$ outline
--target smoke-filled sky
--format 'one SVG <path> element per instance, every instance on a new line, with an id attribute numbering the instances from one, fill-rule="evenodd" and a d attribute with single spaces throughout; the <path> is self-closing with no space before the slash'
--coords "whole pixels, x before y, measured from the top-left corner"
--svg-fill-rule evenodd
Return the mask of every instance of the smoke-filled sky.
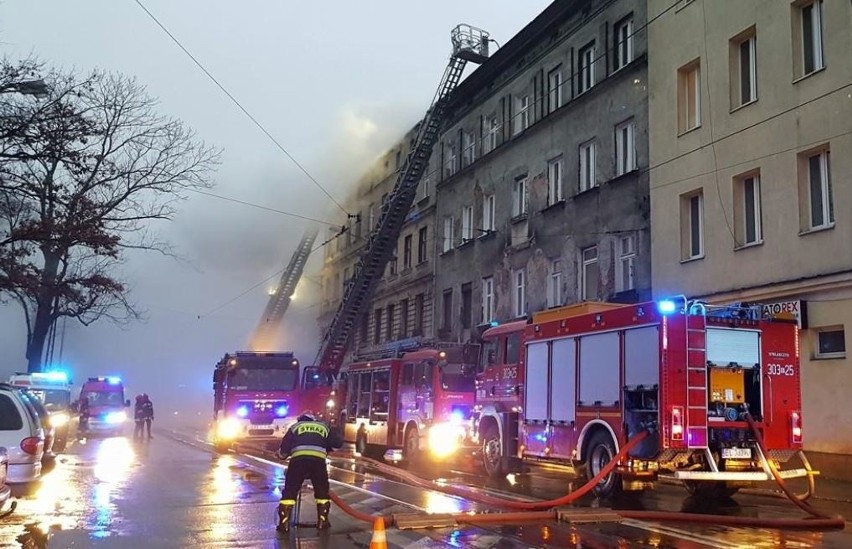
<path id="1" fill-rule="evenodd" d="M 142 0 L 155 15 L 337 200 L 342 202 L 359 174 L 422 116 L 438 84 L 450 52 L 449 32 L 458 22 L 483 27 L 502 45 L 550 3 L 546 0 L 435 0 L 403 3 L 397 0 L 337 1 Z M 182 204 L 176 220 L 153 227 L 179 250 L 182 261 L 154 254 L 130 253 L 120 271 L 132 289 L 132 301 L 145 312 L 146 320 L 120 328 L 105 321 L 86 327 L 70 322 L 65 329 L 62 361 L 78 380 L 91 375 L 119 374 L 126 379 L 130 393 L 148 392 L 164 413 L 210 414 L 212 366 L 225 352 L 243 349 L 263 310 L 272 281 L 228 304 L 233 298 L 285 266 L 306 225 L 303 220 L 195 194 Z M 213 193 L 340 223 L 342 213 L 225 97 L 132 0 L 6 0 L 0 4 L 0 52 L 11 59 L 34 55 L 53 66 L 84 71 L 97 67 L 137 77 L 160 102 L 160 113 L 180 118 L 205 141 L 224 150 Z M 306 362 L 312 362 L 319 335 L 316 329 L 318 280 L 303 279 L 285 322 L 286 345 Z M 24 318 L 16 304 L 0 304 L 0 379 L 26 367 Z M 322 253 L 316 252 L 308 274 L 316 274 Z"/>

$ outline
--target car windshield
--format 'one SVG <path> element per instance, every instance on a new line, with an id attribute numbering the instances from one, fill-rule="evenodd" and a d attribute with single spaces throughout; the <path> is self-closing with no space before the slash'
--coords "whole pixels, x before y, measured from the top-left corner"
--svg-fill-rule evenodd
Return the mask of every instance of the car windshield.
<path id="1" fill-rule="evenodd" d="M 452 392 L 473 392 L 475 389 L 475 369 L 472 365 L 456 363 L 448 363 L 441 366 L 441 377 L 442 387 L 445 391 Z"/>
<path id="2" fill-rule="evenodd" d="M 295 388 L 298 377 L 298 370 L 291 368 L 286 369 L 254 368 L 238 368 L 233 370 L 228 383 L 229 387 L 234 390 L 263 391 L 287 391 Z"/>
<path id="3" fill-rule="evenodd" d="M 30 392 L 39 399 L 49 411 L 60 410 L 68 409 L 70 402 L 70 392 L 68 391 L 55 389 L 34 389 Z"/>
<path id="4" fill-rule="evenodd" d="M 124 402 L 123 393 L 116 391 L 93 391 L 84 393 L 89 405 L 93 407 L 102 406 L 123 406 Z"/>

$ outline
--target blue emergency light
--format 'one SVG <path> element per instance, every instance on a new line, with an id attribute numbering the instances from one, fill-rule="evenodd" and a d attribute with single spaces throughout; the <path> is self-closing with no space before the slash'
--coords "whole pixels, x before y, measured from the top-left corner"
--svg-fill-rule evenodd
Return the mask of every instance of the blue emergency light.
<path id="1" fill-rule="evenodd" d="M 244 418 L 248 416 L 249 412 L 249 407 L 245 405 L 244 405 L 237 407 L 237 415 L 240 417 Z"/>
<path id="2" fill-rule="evenodd" d="M 288 413 L 288 406 L 286 405 L 281 405 L 276 408 L 275 413 L 277 417 L 286 417 Z"/>
<path id="3" fill-rule="evenodd" d="M 118 377 L 113 376 L 107 378 L 107 382 L 111 385 L 117 385 L 121 383 L 121 379 Z"/>
<path id="4" fill-rule="evenodd" d="M 664 315 L 668 315 L 673 313 L 677 310 L 677 306 L 674 301 L 669 299 L 665 299 L 658 302 L 657 306 L 660 313 Z"/>

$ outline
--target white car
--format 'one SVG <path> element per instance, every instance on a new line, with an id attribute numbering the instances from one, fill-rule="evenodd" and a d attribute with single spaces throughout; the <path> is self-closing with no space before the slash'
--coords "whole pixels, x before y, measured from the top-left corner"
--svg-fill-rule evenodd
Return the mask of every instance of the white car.
<path id="1" fill-rule="evenodd" d="M 38 480 L 42 472 L 42 460 L 44 456 L 45 435 L 37 412 L 29 401 L 23 397 L 19 390 L 7 384 L 0 384 L 0 447 L 5 447 L 8 460 L 8 472 L 6 484 L 24 484 Z"/>

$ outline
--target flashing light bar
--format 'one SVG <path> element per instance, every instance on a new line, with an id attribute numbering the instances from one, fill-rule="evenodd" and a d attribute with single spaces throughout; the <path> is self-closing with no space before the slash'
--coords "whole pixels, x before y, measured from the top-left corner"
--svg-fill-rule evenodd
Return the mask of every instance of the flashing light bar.
<path id="1" fill-rule="evenodd" d="M 281 405 L 276 408 L 275 413 L 277 417 L 286 417 L 288 413 L 288 406 L 286 405 Z"/>
<path id="2" fill-rule="evenodd" d="M 237 407 L 237 415 L 242 418 L 244 418 L 248 416 L 250 411 L 248 406 L 244 405 Z"/>
<path id="3" fill-rule="evenodd" d="M 668 315 L 676 312 L 677 308 L 676 303 L 672 300 L 666 299 L 658 302 L 657 307 L 659 312 L 664 315 Z"/>
<path id="4" fill-rule="evenodd" d="M 64 383 L 68 383 L 69 381 L 68 375 L 64 372 L 60 371 L 50 371 L 46 372 L 37 372 L 32 374 L 33 379 L 39 379 L 53 382 Z"/>

